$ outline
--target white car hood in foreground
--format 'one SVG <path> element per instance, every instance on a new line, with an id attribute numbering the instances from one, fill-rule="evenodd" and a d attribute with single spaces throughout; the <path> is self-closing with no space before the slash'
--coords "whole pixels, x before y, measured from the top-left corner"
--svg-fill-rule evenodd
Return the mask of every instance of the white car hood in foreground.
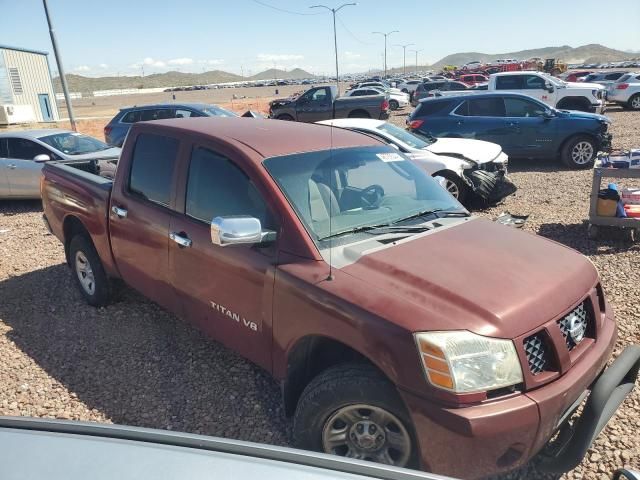
<path id="1" fill-rule="evenodd" d="M 596 83 L 574 82 L 567 82 L 566 88 L 586 88 L 594 90 L 599 90 L 604 89 L 606 88 L 602 85 Z"/>
<path id="2" fill-rule="evenodd" d="M 495 160 L 502 151 L 500 145 L 493 143 L 479 140 L 452 138 L 438 138 L 435 142 L 428 146 L 426 149 L 436 154 L 443 155 L 450 155 L 454 157 L 457 155 L 461 155 L 479 164 L 487 163 Z"/>

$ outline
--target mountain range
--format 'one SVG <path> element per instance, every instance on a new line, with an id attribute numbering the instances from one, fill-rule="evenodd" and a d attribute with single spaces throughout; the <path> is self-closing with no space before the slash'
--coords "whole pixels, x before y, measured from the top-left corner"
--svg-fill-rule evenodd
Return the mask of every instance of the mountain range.
<path id="1" fill-rule="evenodd" d="M 314 74 L 297 68 L 291 70 L 269 69 L 249 77 L 242 77 L 236 74 L 218 70 L 199 73 L 188 73 L 176 71 L 148 75 L 143 77 L 132 76 L 87 77 L 70 73 L 66 76 L 70 91 L 86 93 L 98 90 L 202 85 L 247 80 L 298 79 L 314 78 Z M 494 54 L 475 52 L 452 53 L 431 65 L 418 66 L 419 70 L 430 69 L 437 70 L 446 65 L 455 65 L 460 66 L 473 61 L 489 62 L 501 58 L 514 58 L 522 60 L 534 57 L 559 59 L 569 63 L 599 63 L 638 58 L 638 54 L 613 49 L 597 44 L 590 44 L 574 48 L 567 45 Z M 402 66 L 388 69 L 391 74 L 403 72 Z M 54 84 L 56 91 L 61 91 L 59 78 L 55 77 Z M 406 69 L 410 71 L 414 70 L 414 64 L 409 64 Z"/>

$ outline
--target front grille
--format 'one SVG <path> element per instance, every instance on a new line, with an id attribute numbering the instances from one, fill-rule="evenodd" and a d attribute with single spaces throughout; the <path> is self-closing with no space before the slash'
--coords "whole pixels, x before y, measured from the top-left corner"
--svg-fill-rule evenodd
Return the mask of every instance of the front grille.
<path id="1" fill-rule="evenodd" d="M 541 332 L 528 337 L 524 341 L 524 347 L 527 358 L 530 371 L 535 375 L 544 371 L 547 365 L 548 354 L 546 344 Z"/>
<path id="2" fill-rule="evenodd" d="M 560 329 L 565 339 L 567 347 L 570 351 L 580 344 L 580 343 L 589 331 L 591 318 L 585 302 L 583 302 L 571 312 L 557 322 Z"/>

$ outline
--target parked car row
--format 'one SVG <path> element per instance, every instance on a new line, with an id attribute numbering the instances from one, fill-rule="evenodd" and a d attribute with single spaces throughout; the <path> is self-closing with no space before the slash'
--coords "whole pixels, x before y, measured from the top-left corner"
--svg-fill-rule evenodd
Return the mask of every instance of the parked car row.
<path id="1" fill-rule="evenodd" d="M 45 224 L 60 242 L 79 292 L 91 306 L 104 306 L 112 299 L 111 285 L 117 278 L 271 373 L 282 386 L 285 413 L 292 416 L 293 441 L 300 448 L 474 479 L 521 467 L 554 439 L 540 465 L 549 473 L 561 473 L 574 468 L 634 386 L 640 362 L 640 348 L 630 346 L 606 369 L 616 341 L 616 325 L 595 268 L 584 256 L 546 239 L 473 216 L 398 147 L 404 142 L 410 155 L 422 155 L 431 148 L 448 152 L 447 139 L 423 147 L 394 129 L 352 124 L 348 129 L 293 122 L 238 118 L 188 118 L 135 123 L 127 135 L 114 180 L 76 170 L 73 164 L 44 163 L 42 189 Z M 420 106 L 469 101 L 475 97 L 426 99 Z M 487 101 L 498 94 L 476 95 Z M 371 134 L 385 134 L 385 142 Z M 593 391 L 581 409 L 588 390 Z"/>

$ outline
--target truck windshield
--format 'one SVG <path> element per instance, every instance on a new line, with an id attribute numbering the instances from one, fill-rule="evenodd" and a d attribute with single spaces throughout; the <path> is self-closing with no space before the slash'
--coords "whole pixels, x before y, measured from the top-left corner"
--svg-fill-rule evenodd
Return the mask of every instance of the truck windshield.
<path id="1" fill-rule="evenodd" d="M 59 151 L 69 155 L 78 155 L 87 154 L 112 148 L 108 145 L 92 137 L 78 133 L 70 132 L 65 132 L 41 137 L 38 139 Z"/>
<path id="2" fill-rule="evenodd" d="M 344 148 L 296 154 L 266 159 L 264 165 L 295 210 L 316 244 L 339 234 L 359 231 L 366 227 L 392 224 L 426 211 L 466 212 L 464 208 L 433 179 L 396 150 L 386 146 Z"/>

